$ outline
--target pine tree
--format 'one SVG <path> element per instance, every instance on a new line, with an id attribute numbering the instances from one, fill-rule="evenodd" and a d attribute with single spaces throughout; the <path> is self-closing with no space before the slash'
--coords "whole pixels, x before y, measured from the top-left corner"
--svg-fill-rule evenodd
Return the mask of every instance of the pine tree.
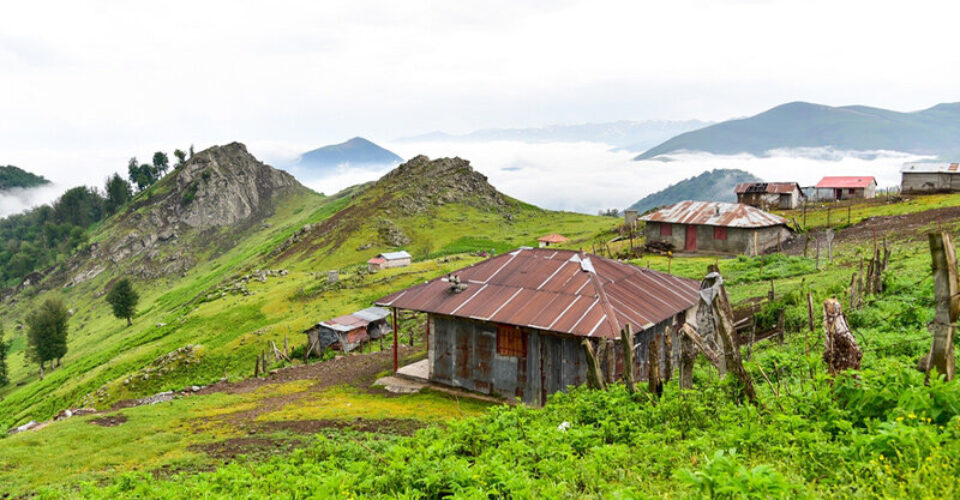
<path id="1" fill-rule="evenodd" d="M 27 355 L 28 359 L 39 364 L 42 379 L 44 365 L 47 361 L 51 361 L 51 369 L 53 365 L 52 361 L 61 359 L 67 352 L 67 341 L 69 313 L 61 301 L 57 299 L 47 299 L 37 310 L 30 313 L 26 319 L 28 329 L 27 334 L 28 346 Z"/>
<path id="2" fill-rule="evenodd" d="M 120 319 L 126 319 L 128 326 L 132 325 L 131 319 L 135 312 L 139 297 L 133 288 L 129 279 L 124 278 L 116 283 L 111 289 L 106 298 L 107 302 L 111 305 L 114 315 Z"/>

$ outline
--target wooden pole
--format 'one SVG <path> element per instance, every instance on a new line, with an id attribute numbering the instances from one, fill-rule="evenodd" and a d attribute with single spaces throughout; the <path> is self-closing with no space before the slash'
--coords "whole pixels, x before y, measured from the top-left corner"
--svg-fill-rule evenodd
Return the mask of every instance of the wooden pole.
<path id="1" fill-rule="evenodd" d="M 604 378 L 601 372 L 599 364 L 591 341 L 587 338 L 582 338 L 581 345 L 584 351 L 587 364 L 587 382 L 589 387 L 604 390 L 605 388 Z"/>
<path id="2" fill-rule="evenodd" d="M 648 381 L 648 391 L 652 394 L 659 400 L 662 395 L 663 390 L 659 367 L 660 349 L 658 336 L 655 334 L 648 344 L 648 362 L 649 366 Z"/>
<path id="3" fill-rule="evenodd" d="M 604 353 L 606 368 L 606 381 L 609 385 L 615 382 L 616 368 L 616 362 L 614 342 L 612 339 L 608 339 L 604 342 L 606 345 Z"/>
<path id="4" fill-rule="evenodd" d="M 936 307 L 934 320 L 932 324 L 933 340 L 926 371 L 928 381 L 931 369 L 936 368 L 938 375 L 949 381 L 953 379 L 955 368 L 953 340 L 956 323 L 960 314 L 960 295 L 958 279 L 956 251 L 948 232 L 940 232 L 928 234 L 931 255 L 933 263 L 935 299 Z"/>
<path id="5" fill-rule="evenodd" d="M 397 309 L 392 307 L 393 317 L 393 334 L 394 338 L 393 347 L 393 355 L 394 370 L 395 374 L 399 369 L 398 348 L 398 324 Z"/>
<path id="6" fill-rule="evenodd" d="M 710 288 L 715 288 L 712 303 L 706 305 L 702 292 L 699 307 L 708 307 L 712 314 L 717 335 L 720 339 L 723 352 L 726 373 L 732 374 L 739 379 L 741 397 L 746 396 L 750 403 L 759 406 L 760 404 L 753 386 L 751 378 L 743 366 L 738 342 L 733 324 L 733 315 L 731 306 L 722 282 L 718 284 L 717 280 L 721 279 L 718 272 L 717 275 L 710 275 L 701 283 L 701 291 Z"/>
<path id="7" fill-rule="evenodd" d="M 636 393 L 634 357 L 634 337 L 630 323 L 626 324 L 621 331 L 621 346 L 623 351 L 624 367 L 624 378 L 625 384 L 629 392 Z"/>

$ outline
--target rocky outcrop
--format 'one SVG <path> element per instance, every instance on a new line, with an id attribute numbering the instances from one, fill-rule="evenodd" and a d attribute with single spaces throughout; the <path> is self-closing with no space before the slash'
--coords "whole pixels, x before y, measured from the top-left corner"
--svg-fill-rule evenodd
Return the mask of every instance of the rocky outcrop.
<path id="1" fill-rule="evenodd" d="M 395 168 L 379 180 L 376 185 L 384 189 L 392 200 L 392 207 L 406 215 L 423 213 L 432 207 L 456 203 L 471 206 L 485 210 L 495 210 L 502 211 L 509 204 L 507 199 L 488 182 L 487 177 L 471 168 L 469 161 L 458 157 L 432 160 L 422 154 Z"/>
<path id="2" fill-rule="evenodd" d="M 264 164 L 248 152 L 243 144 L 232 143 L 224 146 L 215 146 L 196 154 L 181 167 L 163 179 L 132 203 L 126 211 L 110 220 L 108 230 L 111 237 L 93 244 L 87 251 L 70 263 L 65 284 L 75 285 L 91 279 L 107 269 L 126 267 L 129 274 L 144 278 L 184 273 L 197 263 L 193 255 L 196 251 L 212 247 L 224 248 L 232 245 L 233 238 L 219 236 L 219 228 L 230 227 L 232 231 L 240 231 L 271 215 L 274 198 L 281 194 L 303 188 L 293 176 Z"/>

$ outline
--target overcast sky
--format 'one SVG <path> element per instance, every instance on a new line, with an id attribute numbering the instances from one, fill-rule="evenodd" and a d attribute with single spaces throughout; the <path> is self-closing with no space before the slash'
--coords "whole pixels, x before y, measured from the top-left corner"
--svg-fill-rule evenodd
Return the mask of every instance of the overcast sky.
<path id="1" fill-rule="evenodd" d="M 185 2 L 4 2 L 0 8 L 0 164 L 12 164 L 71 182 L 87 176 L 98 185 L 107 171 L 123 168 L 127 157 L 195 143 L 199 147 L 239 140 L 256 152 L 325 145 L 359 135 L 379 141 L 435 130 L 466 132 L 477 128 L 646 119 L 722 119 L 753 114 L 786 101 L 803 100 L 833 105 L 865 104 L 907 111 L 960 100 L 960 54 L 956 24 L 960 16 L 958 2 L 799 1 L 519 1 L 445 2 L 405 1 Z"/>

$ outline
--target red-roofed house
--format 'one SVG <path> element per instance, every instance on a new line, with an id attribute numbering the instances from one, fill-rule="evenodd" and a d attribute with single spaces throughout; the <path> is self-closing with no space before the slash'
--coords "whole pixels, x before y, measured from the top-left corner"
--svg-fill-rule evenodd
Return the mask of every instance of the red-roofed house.
<path id="1" fill-rule="evenodd" d="M 623 373 L 619 332 L 628 323 L 635 332 L 635 372 L 638 380 L 646 377 L 648 344 L 656 339 L 662 355 L 677 361 L 679 341 L 676 335 L 686 318 L 694 315 L 699 293 L 699 282 L 575 251 L 542 249 L 521 249 L 505 253 L 437 279 L 394 293 L 375 302 L 379 306 L 423 312 L 428 315 L 428 380 L 439 383 L 509 398 L 519 397 L 528 404 L 542 405 L 550 394 L 586 382 L 586 360 L 580 342 L 585 338 L 615 342 L 614 372 Z M 673 343 L 666 344 L 663 334 L 669 326 Z M 668 354 L 667 344 L 674 347 Z"/>
<path id="2" fill-rule="evenodd" d="M 539 243 L 539 247 L 543 248 L 562 243 L 567 242 L 569 239 L 559 234 L 554 233 L 542 237 L 538 239 Z"/>
<path id="3" fill-rule="evenodd" d="M 831 200 L 864 199 L 874 198 L 876 193 L 877 183 L 875 178 L 871 176 L 826 176 L 815 187 L 818 200 Z"/>

